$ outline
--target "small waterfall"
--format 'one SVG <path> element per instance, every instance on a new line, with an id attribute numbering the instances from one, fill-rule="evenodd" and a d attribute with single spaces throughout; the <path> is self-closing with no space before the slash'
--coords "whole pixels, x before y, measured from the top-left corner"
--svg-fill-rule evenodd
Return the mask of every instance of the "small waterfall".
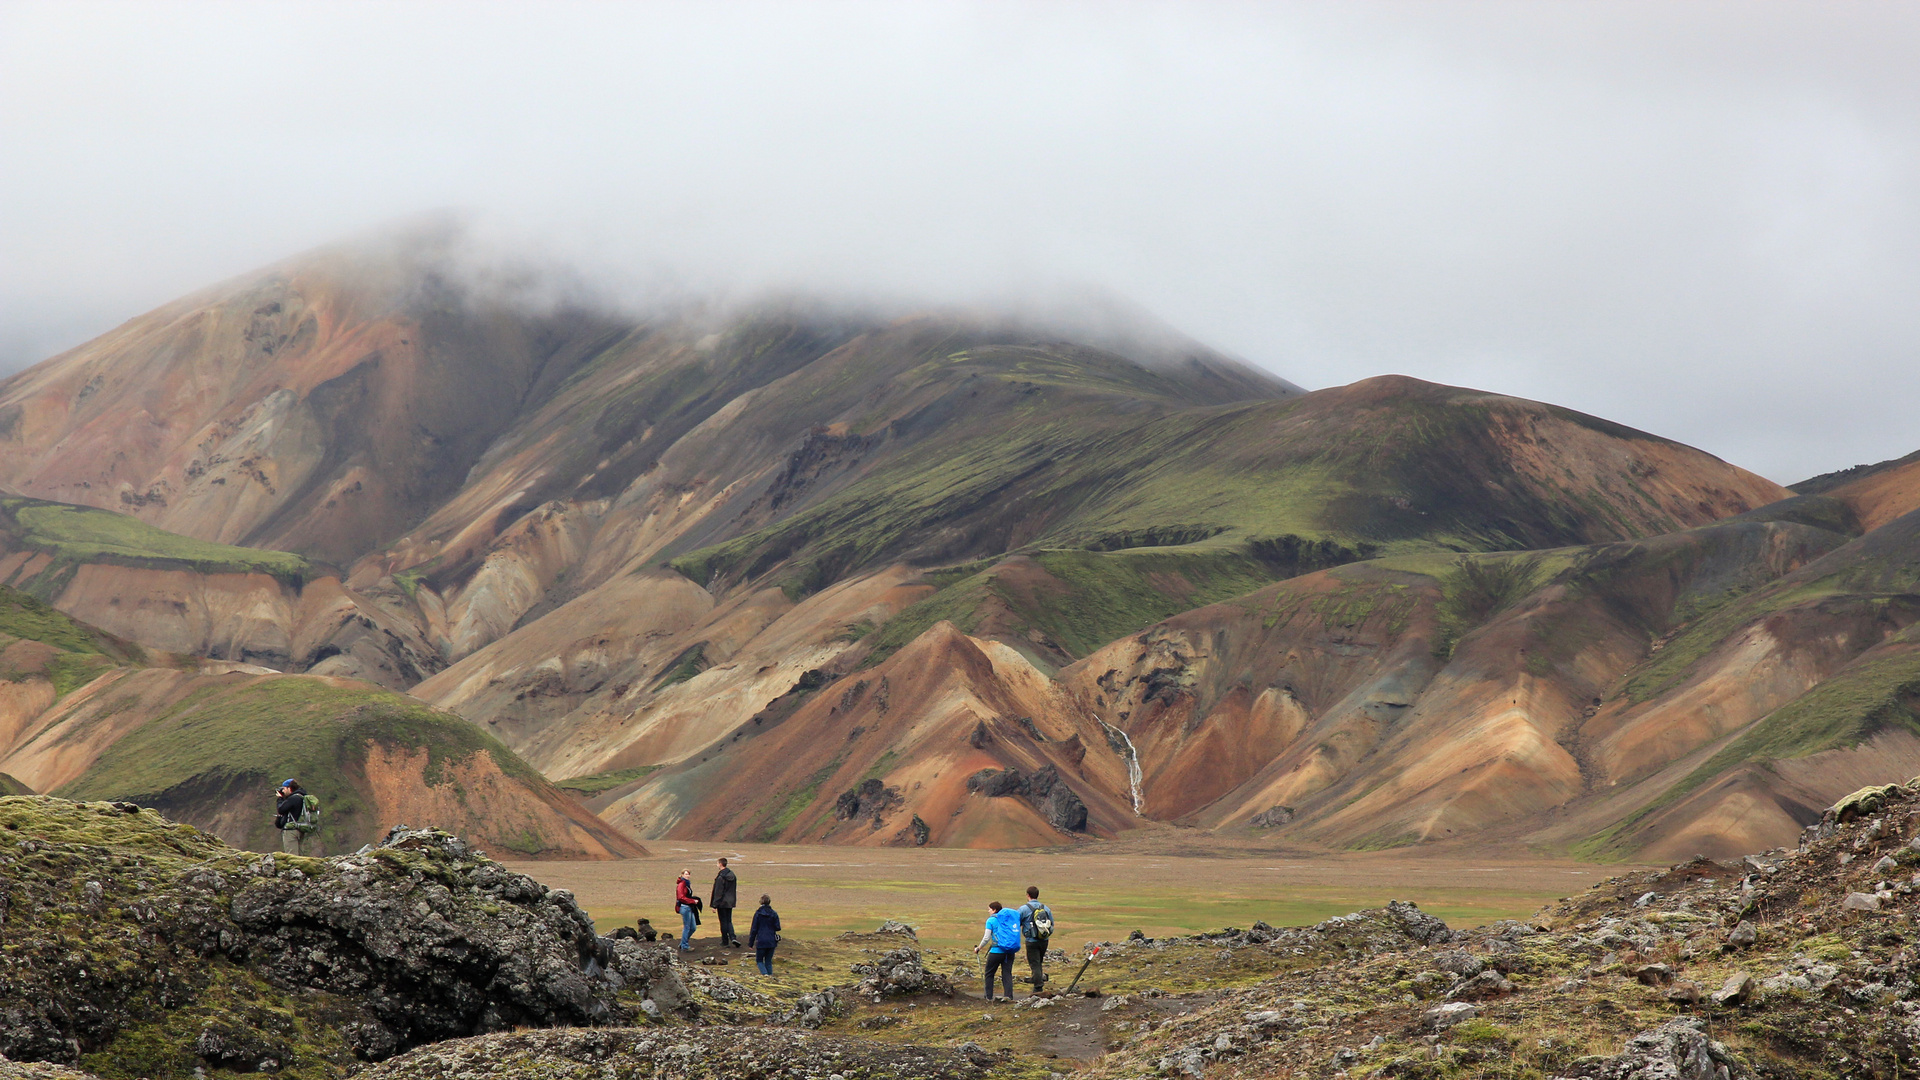
<path id="1" fill-rule="evenodd" d="M 1106 731 L 1109 743 L 1117 750 L 1124 743 L 1133 808 L 1136 815 L 1140 814 L 1142 805 L 1141 789 L 1142 771 L 1139 764 L 1137 750 L 1124 730 L 1102 723 Z"/>

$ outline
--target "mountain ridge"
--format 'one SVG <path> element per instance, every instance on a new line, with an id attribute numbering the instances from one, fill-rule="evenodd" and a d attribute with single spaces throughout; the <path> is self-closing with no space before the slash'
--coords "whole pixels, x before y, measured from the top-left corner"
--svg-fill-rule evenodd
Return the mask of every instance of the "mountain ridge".
<path id="1" fill-rule="evenodd" d="M 204 291 L 0 385 L 0 483 L 40 500 L 28 515 L 88 523 L 78 501 L 219 543 L 285 540 L 299 573 L 149 559 L 174 542 L 148 536 L 128 566 L 92 549 L 67 560 L 22 528 L 0 570 L 131 641 L 335 678 L 364 677 L 465 717 L 552 777 L 591 781 L 595 811 L 641 835 L 775 837 L 790 841 L 1013 844 L 1119 834 L 1163 822 L 1236 830 L 1257 817 L 1306 842 L 1363 848 L 1486 834 L 1610 854 L 1684 842 L 1671 805 L 1717 791 L 1748 763 L 1713 756 L 1823 681 L 1893 654 L 1906 625 L 1903 514 L 1920 501 L 1900 462 L 1792 491 L 1674 441 L 1561 407 L 1391 374 L 1310 393 L 1173 335 L 1077 340 L 1039 322 L 975 311 L 879 316 L 796 303 L 636 315 L 526 303 L 468 287 L 433 261 L 338 249 Z M 1852 761 L 1826 736 L 1791 747 L 1827 764 L 1783 787 L 1742 772 L 1747 805 L 1775 800 L 1754 840 L 1797 821 Z M 1861 553 L 1812 588 L 1793 576 L 1848 549 Z M 221 630 L 182 635 L 170 604 Z M 722 777 L 751 777 L 752 799 L 732 798 Z"/>

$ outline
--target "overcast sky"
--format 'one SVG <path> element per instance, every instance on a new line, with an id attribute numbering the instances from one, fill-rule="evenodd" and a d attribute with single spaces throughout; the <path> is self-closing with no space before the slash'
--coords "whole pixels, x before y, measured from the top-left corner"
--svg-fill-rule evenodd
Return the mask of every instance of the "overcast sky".
<path id="1" fill-rule="evenodd" d="M 1920 447 L 1920 4 L 1090 4 L 300 4 L 0 3 L 0 367 L 13 371 L 185 292 L 306 248 L 428 210 L 471 210 L 610 281 L 641 282 L 666 272 L 705 286 L 952 301 L 1091 287 L 1130 297 L 1179 329 L 1313 389 L 1390 371 L 1553 401 L 1689 442 L 1783 482 Z"/>

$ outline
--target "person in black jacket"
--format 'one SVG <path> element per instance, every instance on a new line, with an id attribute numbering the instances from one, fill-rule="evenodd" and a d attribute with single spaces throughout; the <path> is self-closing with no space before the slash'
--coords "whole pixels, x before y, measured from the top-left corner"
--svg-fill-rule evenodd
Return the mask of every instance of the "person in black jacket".
<path id="1" fill-rule="evenodd" d="M 275 827 L 281 831 L 282 851 L 300 856 L 303 833 L 296 825 L 304 810 L 305 791 L 296 780 L 289 777 L 277 791 Z"/>
<path id="2" fill-rule="evenodd" d="M 771 905 L 770 896 L 763 894 L 760 898 L 760 904 L 751 921 L 748 942 L 755 950 L 755 961 L 761 975 L 772 976 L 772 961 L 775 948 L 779 942 L 780 918 Z"/>
<path id="3" fill-rule="evenodd" d="M 735 933 L 732 920 L 732 914 L 737 902 L 737 876 L 728 866 L 728 860 L 723 857 L 718 859 L 719 870 L 714 881 L 709 904 L 718 914 L 722 947 L 739 947 L 741 943 Z"/>

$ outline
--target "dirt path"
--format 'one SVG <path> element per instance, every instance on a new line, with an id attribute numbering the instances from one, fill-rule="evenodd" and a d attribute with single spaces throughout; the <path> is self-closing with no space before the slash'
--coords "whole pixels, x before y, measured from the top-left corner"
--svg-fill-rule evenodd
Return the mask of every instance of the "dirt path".
<path id="1" fill-rule="evenodd" d="M 1057 946 L 1075 953 L 1085 941 L 1120 940 L 1136 927 L 1154 936 L 1266 921 L 1275 925 L 1308 923 L 1393 899 L 1411 900 L 1460 927 L 1530 914 L 1542 905 L 1633 867 L 1508 858 L 1476 859 L 1457 852 L 1320 855 L 1230 854 L 1199 856 L 1118 851 L 1020 852 L 679 844 L 654 840 L 652 858 L 616 861 L 515 863 L 516 868 L 552 886 L 569 888 L 606 930 L 645 914 L 661 932 L 679 933 L 670 902 L 675 872 L 687 868 L 702 895 L 709 890 L 717 856 L 728 856 L 740 878 L 736 927 L 743 933 L 759 894 L 770 893 L 790 936 L 821 937 L 849 930 L 869 931 L 883 919 L 896 918 L 919 926 L 923 943 L 941 947 L 971 946 L 978 938 L 988 899 L 1017 905 L 1029 883 L 1040 887 L 1060 922 Z M 715 937 L 718 928 L 710 913 L 695 940 Z"/>

